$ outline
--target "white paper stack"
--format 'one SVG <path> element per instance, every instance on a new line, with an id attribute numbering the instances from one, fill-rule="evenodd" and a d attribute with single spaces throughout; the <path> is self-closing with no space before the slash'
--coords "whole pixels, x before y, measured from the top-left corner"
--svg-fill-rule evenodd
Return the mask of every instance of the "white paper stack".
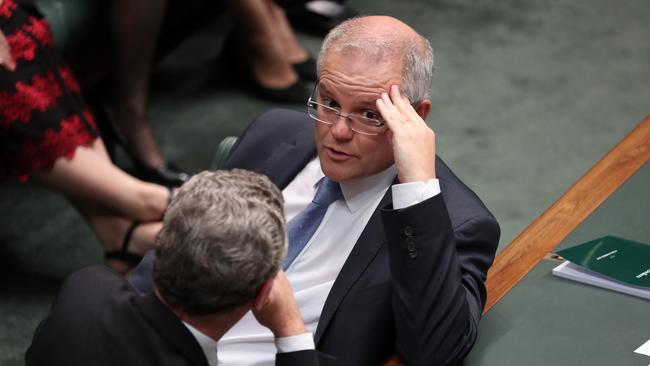
<path id="1" fill-rule="evenodd" d="M 552 270 L 553 275 L 563 278 L 603 288 L 639 297 L 650 300 L 650 289 L 643 287 L 626 284 L 615 280 L 567 261 L 564 262 Z"/>

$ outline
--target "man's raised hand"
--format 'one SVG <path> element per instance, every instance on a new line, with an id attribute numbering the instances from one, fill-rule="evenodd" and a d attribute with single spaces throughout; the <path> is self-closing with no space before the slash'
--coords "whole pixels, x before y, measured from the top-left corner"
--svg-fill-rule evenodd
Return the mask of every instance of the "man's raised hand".
<path id="1" fill-rule="evenodd" d="M 388 93 L 382 93 L 381 98 L 376 101 L 377 107 L 389 129 L 387 136 L 392 142 L 394 157 L 400 183 L 419 182 L 427 182 L 431 179 L 436 178 L 435 171 L 435 132 L 427 126 L 425 122 L 416 111 L 406 97 L 402 96 L 397 85 L 392 85 Z"/>

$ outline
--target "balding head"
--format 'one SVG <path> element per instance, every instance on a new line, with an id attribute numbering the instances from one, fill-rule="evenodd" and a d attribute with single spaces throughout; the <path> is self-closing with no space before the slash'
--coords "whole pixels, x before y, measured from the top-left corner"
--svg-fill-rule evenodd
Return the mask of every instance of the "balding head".
<path id="1" fill-rule="evenodd" d="M 403 92 L 413 102 L 429 98 L 429 92 L 433 71 L 433 53 L 429 42 L 406 24 L 394 18 L 386 16 L 367 16 L 348 20 L 331 30 L 323 42 L 318 60 L 318 70 L 319 76 L 322 69 L 323 61 L 329 54 L 347 54 L 364 57 L 367 62 L 374 64 L 385 62 L 401 62 L 403 69 Z"/>

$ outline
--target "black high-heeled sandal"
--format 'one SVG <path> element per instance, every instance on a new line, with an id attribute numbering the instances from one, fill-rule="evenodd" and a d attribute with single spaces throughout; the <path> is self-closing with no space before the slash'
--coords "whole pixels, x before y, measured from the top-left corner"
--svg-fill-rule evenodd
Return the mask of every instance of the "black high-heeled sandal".
<path id="1" fill-rule="evenodd" d="M 117 145 L 120 145 L 133 162 L 134 168 L 133 175 L 141 179 L 166 186 L 177 187 L 189 180 L 190 175 L 169 162 L 159 167 L 150 167 L 143 163 L 133 152 L 126 142 L 126 139 L 119 132 L 113 123 L 105 106 L 101 105 L 100 97 L 89 97 L 91 107 L 94 111 L 96 122 L 109 155 L 112 161 L 115 161 L 115 153 Z"/>
<path id="2" fill-rule="evenodd" d="M 127 265 L 127 269 L 119 274 L 124 275 L 139 264 L 143 256 L 138 254 L 132 253 L 128 251 L 132 235 L 134 231 L 140 223 L 139 221 L 136 221 L 128 228 L 124 235 L 121 249 L 107 252 L 105 252 L 105 260 L 116 260 L 124 263 Z"/>
<path id="3" fill-rule="evenodd" d="M 280 103 L 293 103 L 297 104 L 304 103 L 308 98 L 310 93 L 310 89 L 303 80 L 299 79 L 293 84 L 284 88 L 270 88 L 262 85 L 249 74 L 246 74 L 246 83 L 251 91 L 260 97 L 267 100 Z"/>
<path id="4" fill-rule="evenodd" d="M 317 65 L 316 61 L 313 57 L 310 56 L 304 61 L 292 64 L 294 69 L 300 77 L 301 79 L 309 81 L 317 81 L 318 77 L 317 72 Z"/>
<path id="5" fill-rule="evenodd" d="M 156 168 L 149 167 L 141 163 L 132 156 L 132 158 L 136 167 L 135 176 L 151 182 L 157 183 L 169 187 L 178 187 L 180 186 L 190 179 L 190 175 L 177 168 L 173 163 L 168 163 Z"/>

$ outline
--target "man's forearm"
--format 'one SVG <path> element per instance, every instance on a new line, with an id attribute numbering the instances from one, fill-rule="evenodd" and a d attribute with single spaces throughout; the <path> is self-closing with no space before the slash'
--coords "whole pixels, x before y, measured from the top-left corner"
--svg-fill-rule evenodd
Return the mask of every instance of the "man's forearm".
<path id="1" fill-rule="evenodd" d="M 459 232 L 455 233 L 450 220 L 443 197 L 439 195 L 415 205 L 402 210 L 384 210 L 383 216 L 389 247 L 392 280 L 394 288 L 393 307 L 396 325 L 398 351 L 408 364 L 443 364 L 464 358 L 475 342 L 478 322 L 484 300 L 483 271 L 463 266 L 466 261 L 472 262 L 473 248 L 483 245 L 484 230 L 490 231 L 493 219 L 486 216 L 463 224 Z M 463 250 L 463 258 L 459 253 L 459 247 Z"/>

